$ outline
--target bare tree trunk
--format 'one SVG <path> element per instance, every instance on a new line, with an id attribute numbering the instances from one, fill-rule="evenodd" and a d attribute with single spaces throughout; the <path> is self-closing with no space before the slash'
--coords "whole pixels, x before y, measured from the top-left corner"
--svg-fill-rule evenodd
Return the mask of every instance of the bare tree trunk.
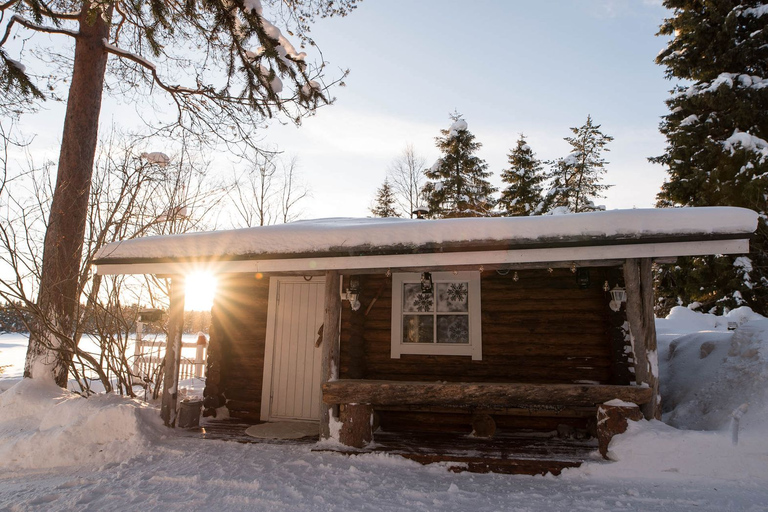
<path id="1" fill-rule="evenodd" d="M 42 312 L 63 336 L 58 336 L 43 327 L 44 322 L 38 322 L 37 332 L 31 333 L 25 368 L 25 377 L 35 377 L 34 372 L 51 371 L 58 385 L 65 387 L 74 347 L 66 347 L 66 337 L 73 344 L 75 317 L 78 306 L 78 283 L 90 187 L 97 142 L 98 125 L 107 59 L 103 41 L 109 34 L 109 26 L 100 15 L 94 15 L 89 1 L 83 3 L 79 26 L 79 34 L 76 43 L 72 79 L 69 91 L 56 183 L 45 240 L 38 304 Z M 47 371 L 38 366 L 39 361 L 45 363 Z"/>

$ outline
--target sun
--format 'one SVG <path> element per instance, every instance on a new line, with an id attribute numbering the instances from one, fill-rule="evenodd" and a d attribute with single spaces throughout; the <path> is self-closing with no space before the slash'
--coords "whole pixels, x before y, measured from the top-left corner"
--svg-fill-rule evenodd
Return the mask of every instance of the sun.
<path id="1" fill-rule="evenodd" d="M 216 277 L 212 273 L 198 272 L 186 276 L 185 303 L 185 310 L 190 311 L 210 311 L 212 307 L 217 285 Z"/>

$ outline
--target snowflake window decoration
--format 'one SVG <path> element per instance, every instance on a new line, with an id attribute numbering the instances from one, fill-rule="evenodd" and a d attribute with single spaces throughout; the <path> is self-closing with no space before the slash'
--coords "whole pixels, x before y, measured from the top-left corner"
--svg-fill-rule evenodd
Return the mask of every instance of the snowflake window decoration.
<path id="1" fill-rule="evenodd" d="M 462 321 L 455 321 L 449 328 L 448 332 L 449 340 L 455 343 L 466 343 L 469 338 L 468 327 L 467 323 Z"/>
<path id="2" fill-rule="evenodd" d="M 453 283 L 448 286 L 447 293 L 449 301 L 454 302 L 466 302 L 468 293 L 467 287 L 465 283 Z"/>
<path id="3" fill-rule="evenodd" d="M 422 294 L 420 293 L 415 296 L 413 304 L 417 312 L 426 312 L 432 310 L 433 303 L 433 299 L 431 294 Z"/>

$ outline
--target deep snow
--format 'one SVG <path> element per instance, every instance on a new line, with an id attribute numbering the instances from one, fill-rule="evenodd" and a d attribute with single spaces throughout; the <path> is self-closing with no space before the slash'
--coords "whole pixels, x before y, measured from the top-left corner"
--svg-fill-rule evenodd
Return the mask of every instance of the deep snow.
<path id="1" fill-rule="evenodd" d="M 440 465 L 424 466 L 398 457 L 378 454 L 349 457 L 337 454 L 311 451 L 312 445 L 248 445 L 191 438 L 183 431 L 162 428 L 157 410 L 140 402 L 102 395 L 85 400 L 38 381 L 21 382 L 0 395 L 0 510 L 380 510 L 508 510 L 536 512 L 558 510 L 659 510 L 768 511 L 768 429 L 765 421 L 765 380 L 768 375 L 768 321 L 743 308 L 723 318 L 676 308 L 668 318 L 658 320 L 660 370 L 665 394 L 665 420 L 709 430 L 679 430 L 661 422 L 638 422 L 610 444 L 611 463 L 596 458 L 577 469 L 567 470 L 559 477 L 453 474 Z M 743 400 L 750 403 L 736 447 L 731 443 L 729 408 Z M 9 336 L 0 336 L 0 365 L 5 361 Z M 702 345 L 711 341 L 714 345 L 702 359 Z M 734 333 L 727 330 L 729 321 L 740 325 Z M 728 414 L 711 416 L 718 406 Z"/>

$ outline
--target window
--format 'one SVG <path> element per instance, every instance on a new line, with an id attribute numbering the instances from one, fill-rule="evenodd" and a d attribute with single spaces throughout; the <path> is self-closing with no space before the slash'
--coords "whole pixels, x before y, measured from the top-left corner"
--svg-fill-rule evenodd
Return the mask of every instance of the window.
<path id="1" fill-rule="evenodd" d="M 432 291 L 425 291 L 422 287 L 422 273 L 397 273 L 393 275 L 391 358 L 399 358 L 401 354 L 450 355 L 469 355 L 475 360 L 482 359 L 480 315 L 480 272 L 436 272 L 431 274 Z"/>

